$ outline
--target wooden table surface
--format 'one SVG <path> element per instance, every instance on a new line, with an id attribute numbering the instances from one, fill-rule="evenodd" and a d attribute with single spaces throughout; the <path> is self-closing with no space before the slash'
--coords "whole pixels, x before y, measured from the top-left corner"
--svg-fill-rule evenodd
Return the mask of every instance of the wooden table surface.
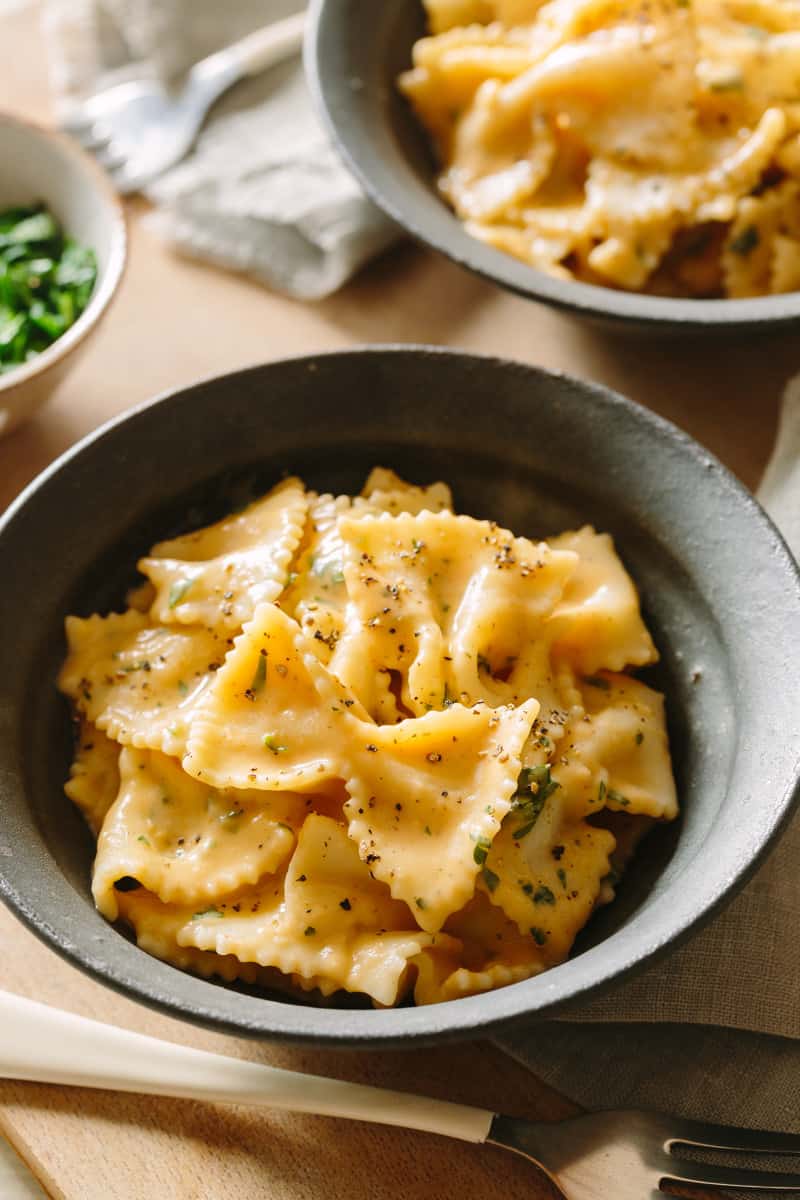
<path id="1" fill-rule="evenodd" d="M 334 298 L 308 306 L 279 297 L 238 277 L 176 258 L 148 230 L 146 205 L 130 204 L 130 262 L 119 297 L 79 367 L 37 419 L 0 443 L 0 510 L 53 458 L 98 423 L 167 388 L 270 358 L 367 342 L 426 342 L 509 356 L 606 382 L 667 416 L 707 445 L 751 487 L 756 484 L 772 444 L 781 384 L 800 364 L 794 333 L 778 338 L 661 342 L 610 335 L 498 291 L 429 253 L 405 244 L 390 252 Z M 484 1200 L 544 1200 L 552 1191 L 527 1165 L 500 1153 L 422 1135 L 318 1118 L 34 1085 L 0 1083 L 0 1126 L 56 1200 L 221 1200 L 263 1197 L 273 1200 L 433 1200 L 447 1194 Z M 140 1008 L 78 974 L 0 909 L 3 987 L 80 1013 L 185 1043 L 293 1068 L 422 1092 L 534 1117 L 558 1119 L 572 1107 L 487 1043 L 412 1052 L 357 1055 L 258 1045 L 203 1032 Z M 48 122 L 51 109 L 36 7 L 27 5 L 2 17 L 0 44 L 0 107 Z"/>

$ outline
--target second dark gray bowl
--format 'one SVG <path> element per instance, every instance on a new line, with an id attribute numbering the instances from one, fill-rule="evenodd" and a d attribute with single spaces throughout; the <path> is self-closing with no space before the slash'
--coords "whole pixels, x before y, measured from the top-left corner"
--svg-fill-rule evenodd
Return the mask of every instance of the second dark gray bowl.
<path id="1" fill-rule="evenodd" d="M 306 43 L 306 69 L 317 103 L 345 158 L 371 197 L 412 236 L 486 279 L 523 296 L 539 300 L 603 324 L 654 333 L 721 333 L 745 330 L 767 332 L 800 321 L 800 292 L 751 299 L 696 300 L 647 296 L 552 277 L 471 237 L 438 195 L 435 186 L 435 166 L 428 139 L 395 85 L 398 75 L 411 65 L 412 44 L 427 31 L 421 0 L 312 0 L 310 28 Z"/>
<path id="2" fill-rule="evenodd" d="M 800 582 L 787 550 L 757 504 L 720 464 L 676 428 L 610 391 L 529 367 L 429 349 L 375 348 L 269 364 L 185 387 L 104 426 L 51 466 L 0 519 L 0 897 L 50 946 L 97 979 L 132 997 L 178 1016 L 242 1035 L 366 1046 L 462 1036 L 557 1011 L 620 979 L 686 937 L 742 885 L 788 817 L 796 790 L 800 726 L 793 652 L 800 643 Z M 155 541 L 222 515 L 254 489 L 267 488 L 288 470 L 319 490 L 357 491 L 371 465 L 382 463 L 421 483 L 442 478 L 452 483 L 458 510 L 497 520 L 522 535 L 544 535 L 589 521 L 611 532 L 638 586 L 663 661 L 650 681 L 665 691 L 683 821 L 649 836 L 615 903 L 592 919 L 568 962 L 538 977 L 483 995 L 425 1007 L 382 1011 L 313 1007 L 197 979 L 145 954 L 95 912 L 89 889 L 93 843 L 62 790 L 71 757 L 69 715 L 54 680 L 64 653 L 63 616 L 117 608 L 131 579 L 131 565 Z"/>

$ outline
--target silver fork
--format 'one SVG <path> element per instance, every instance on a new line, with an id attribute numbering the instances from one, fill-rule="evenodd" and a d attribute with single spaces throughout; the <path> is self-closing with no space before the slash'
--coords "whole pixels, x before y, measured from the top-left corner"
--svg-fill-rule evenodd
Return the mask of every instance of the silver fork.
<path id="1" fill-rule="evenodd" d="M 0 1077 L 260 1106 L 354 1119 L 436 1133 L 474 1143 L 487 1143 L 521 1155 L 545 1172 L 569 1200 L 645 1200 L 659 1190 L 670 1192 L 673 1184 L 800 1194 L 800 1174 L 783 1174 L 695 1162 L 685 1158 L 685 1148 L 800 1156 L 800 1137 L 688 1121 L 641 1111 L 598 1112 L 553 1124 L 511 1118 L 479 1108 L 290 1071 L 202 1051 L 133 1033 L 0 991 Z"/>
<path id="2" fill-rule="evenodd" d="M 72 109 L 61 123 L 64 130 L 77 138 L 108 171 L 117 190 L 123 194 L 138 190 L 184 157 L 191 147 L 211 106 L 233 84 L 292 56 L 302 45 L 305 14 L 299 13 L 258 30 L 236 43 L 200 61 L 191 68 L 181 90 L 173 94 L 156 78 L 124 82 L 99 93 Z"/>

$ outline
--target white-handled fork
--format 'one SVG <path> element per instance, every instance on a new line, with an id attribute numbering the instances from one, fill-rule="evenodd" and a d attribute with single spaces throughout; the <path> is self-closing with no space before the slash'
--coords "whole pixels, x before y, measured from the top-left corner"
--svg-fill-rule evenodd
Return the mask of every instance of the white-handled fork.
<path id="1" fill-rule="evenodd" d="M 62 122 L 63 129 L 77 138 L 108 171 L 117 190 L 123 194 L 138 190 L 184 157 L 192 145 L 211 106 L 232 85 L 294 55 L 301 48 L 306 14 L 299 13 L 258 30 L 236 43 L 198 62 L 189 72 L 182 89 L 173 96 L 157 78 L 124 82 L 99 93 L 72 109 Z"/>
<path id="2" fill-rule="evenodd" d="M 684 1148 L 723 1149 L 754 1155 L 765 1153 L 800 1156 L 800 1137 L 704 1124 L 638 1111 L 599 1112 L 550 1125 L 512 1118 L 469 1106 L 279 1069 L 202 1051 L 133 1033 L 59 1010 L 0 991 L 0 1077 L 268 1107 L 419 1129 L 475 1143 L 486 1143 L 519 1153 L 546 1172 L 568 1200 L 647 1200 L 655 1190 L 670 1191 L 673 1184 L 800 1194 L 800 1175 L 715 1166 L 683 1157 Z"/>

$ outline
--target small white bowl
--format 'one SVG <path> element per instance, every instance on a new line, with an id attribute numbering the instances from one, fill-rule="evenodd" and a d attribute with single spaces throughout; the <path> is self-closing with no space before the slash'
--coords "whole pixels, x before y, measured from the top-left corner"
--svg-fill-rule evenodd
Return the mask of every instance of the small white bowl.
<path id="1" fill-rule="evenodd" d="M 103 170 L 68 137 L 6 113 L 0 113 L 0 212 L 12 206 L 41 202 L 49 208 L 69 235 L 95 251 L 98 269 L 95 287 L 88 306 L 71 328 L 34 359 L 0 376 L 0 437 L 30 417 L 50 396 L 82 352 L 91 333 L 104 314 L 119 284 L 125 264 L 127 239 L 123 207 Z"/>

